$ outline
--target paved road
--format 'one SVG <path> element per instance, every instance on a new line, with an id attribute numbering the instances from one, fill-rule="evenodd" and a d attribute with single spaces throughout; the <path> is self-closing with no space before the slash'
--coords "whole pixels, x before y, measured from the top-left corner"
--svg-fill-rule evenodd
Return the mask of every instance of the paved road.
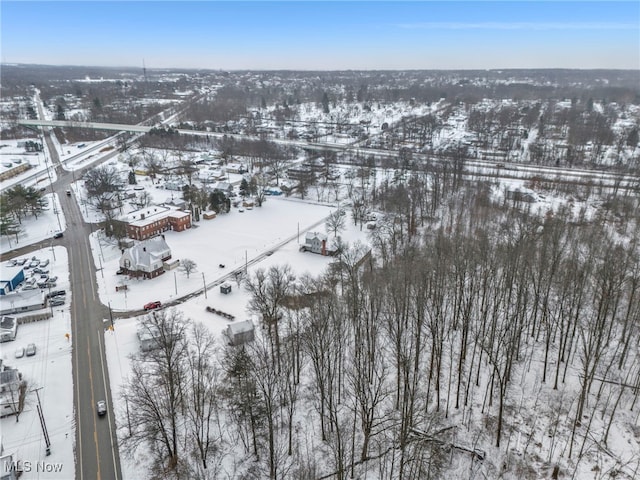
<path id="1" fill-rule="evenodd" d="M 52 244 L 65 246 L 69 253 L 70 281 L 72 288 L 71 316 L 73 349 L 72 354 L 72 369 L 74 384 L 74 407 L 76 419 L 76 443 L 75 448 L 76 480 L 116 480 L 121 478 L 121 472 L 104 344 L 104 319 L 109 318 L 108 310 L 100 302 L 97 293 L 96 270 L 91 252 L 89 240 L 91 226 L 85 223 L 75 198 L 64 194 L 75 175 L 61 168 L 59 158 L 50 138 L 49 133 L 45 131 L 44 138 L 58 178 L 52 185 L 52 191 L 57 193 L 67 222 L 67 228 L 62 239 L 40 242 L 2 255 L 2 260 L 17 257 Z M 96 413 L 97 400 L 105 400 L 107 404 L 107 415 L 99 418 Z"/>

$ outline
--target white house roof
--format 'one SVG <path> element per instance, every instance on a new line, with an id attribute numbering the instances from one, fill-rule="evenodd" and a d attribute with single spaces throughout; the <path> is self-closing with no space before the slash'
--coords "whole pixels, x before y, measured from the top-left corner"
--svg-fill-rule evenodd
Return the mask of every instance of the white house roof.
<path id="1" fill-rule="evenodd" d="M 24 307 L 31 307 L 37 305 L 44 305 L 44 293 L 37 289 L 35 290 L 26 290 L 14 292 L 10 292 L 5 295 L 0 295 L 0 313 L 7 312 L 11 312 L 15 309 L 20 309 Z"/>
<path id="2" fill-rule="evenodd" d="M 170 253 L 170 249 L 165 240 L 161 237 L 155 237 L 148 240 L 141 242 L 126 250 L 125 254 L 130 256 L 132 265 L 137 267 L 140 266 L 149 266 L 156 262 L 157 262 Z"/>
<path id="3" fill-rule="evenodd" d="M 254 326 L 251 320 L 247 320 L 245 321 L 232 323 L 227 326 L 229 334 L 235 335 L 255 330 L 254 329 Z"/>
<path id="4" fill-rule="evenodd" d="M 323 233 L 319 232 L 307 232 L 305 237 L 307 241 L 310 241 L 316 238 L 317 238 L 321 241 L 327 239 L 327 235 Z"/>
<path id="5" fill-rule="evenodd" d="M 142 226 L 159 220 L 165 217 L 170 210 L 168 207 L 154 205 L 131 212 L 121 217 L 121 220 L 133 225 Z"/>

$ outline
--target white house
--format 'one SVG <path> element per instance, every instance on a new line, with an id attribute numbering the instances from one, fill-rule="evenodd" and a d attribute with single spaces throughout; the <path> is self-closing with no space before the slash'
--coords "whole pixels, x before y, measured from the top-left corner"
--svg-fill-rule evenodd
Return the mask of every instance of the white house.
<path id="1" fill-rule="evenodd" d="M 337 251 L 336 245 L 330 244 L 326 234 L 319 232 L 307 232 L 305 236 L 305 243 L 300 248 L 301 251 L 308 251 L 323 255 L 334 255 Z"/>
<path id="2" fill-rule="evenodd" d="M 143 241 L 124 251 L 120 260 L 120 267 L 126 273 L 132 276 L 150 278 L 156 277 L 164 272 L 163 262 L 171 258 L 171 250 L 162 235 Z"/>
<path id="3" fill-rule="evenodd" d="M 254 326 L 252 320 L 245 320 L 247 321 L 238 322 L 229 324 L 223 333 L 229 341 L 229 345 L 236 346 L 250 342 L 254 340 Z"/>

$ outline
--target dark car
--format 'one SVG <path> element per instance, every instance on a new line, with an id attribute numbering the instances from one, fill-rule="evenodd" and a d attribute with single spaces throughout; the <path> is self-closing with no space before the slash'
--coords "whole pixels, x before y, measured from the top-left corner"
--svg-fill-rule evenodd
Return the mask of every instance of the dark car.
<path id="1" fill-rule="evenodd" d="M 34 356 L 36 353 L 36 345 L 33 343 L 31 343 L 27 345 L 26 352 L 26 356 Z"/>
<path id="2" fill-rule="evenodd" d="M 155 309 L 161 307 L 161 302 L 159 301 L 153 301 L 155 302 L 150 302 L 144 305 L 144 310 L 146 311 Z"/>
<path id="3" fill-rule="evenodd" d="M 64 296 L 66 295 L 66 291 L 64 290 L 56 290 L 58 291 L 53 291 L 49 293 L 46 294 L 45 298 L 47 298 L 47 299 L 59 296 Z"/>
<path id="4" fill-rule="evenodd" d="M 58 239 L 63 237 L 63 233 L 61 232 L 56 232 L 53 236 L 54 239 Z"/>
<path id="5" fill-rule="evenodd" d="M 106 414 L 107 410 L 106 403 L 104 400 L 101 400 L 97 402 L 96 406 L 97 410 L 97 414 L 100 416 L 104 416 Z"/>

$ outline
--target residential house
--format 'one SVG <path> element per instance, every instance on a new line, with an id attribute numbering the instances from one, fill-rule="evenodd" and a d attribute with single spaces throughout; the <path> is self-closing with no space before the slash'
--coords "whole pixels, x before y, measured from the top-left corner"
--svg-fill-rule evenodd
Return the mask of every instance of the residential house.
<path id="1" fill-rule="evenodd" d="M 18 370 L 3 364 L 2 360 L 0 360 L 0 417 L 4 417 L 8 415 L 13 415 L 20 412 L 21 407 L 20 403 L 22 376 Z"/>
<path id="2" fill-rule="evenodd" d="M 153 278 L 164 273 L 164 262 L 171 258 L 171 250 L 162 235 L 139 243 L 125 250 L 120 259 L 120 268 L 127 274 L 136 277 Z"/>
<path id="3" fill-rule="evenodd" d="M 308 251 L 326 256 L 327 255 L 335 255 L 338 249 L 336 245 L 329 242 L 326 234 L 319 232 L 307 232 L 305 236 L 305 243 L 300 248 L 301 251 Z"/>
<path id="4" fill-rule="evenodd" d="M 223 333 L 228 339 L 230 345 L 235 346 L 241 345 L 253 341 L 255 337 L 254 334 L 254 326 L 252 320 L 247 320 L 247 321 L 232 323 L 227 326 Z"/>
<path id="5" fill-rule="evenodd" d="M 16 317 L 4 316 L 0 317 L 0 342 L 6 342 L 15 340 L 17 332 L 18 324 Z"/>

